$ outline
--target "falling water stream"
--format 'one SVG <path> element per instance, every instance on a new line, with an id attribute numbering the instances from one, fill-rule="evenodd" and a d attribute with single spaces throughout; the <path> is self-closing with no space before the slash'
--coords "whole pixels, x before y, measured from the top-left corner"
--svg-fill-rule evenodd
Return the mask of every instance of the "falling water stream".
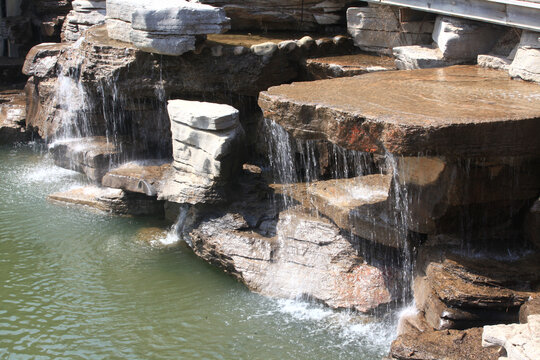
<path id="1" fill-rule="evenodd" d="M 250 292 L 231 277 L 196 257 L 185 243 L 168 246 L 155 246 L 141 237 L 141 231 L 150 227 L 165 229 L 167 225 L 150 218 L 116 217 L 83 209 L 60 206 L 46 201 L 47 194 L 79 185 L 84 181 L 80 174 L 54 166 L 48 156 L 41 153 L 38 146 L 0 147 L 0 332 L 0 359 L 323 359 L 377 359 L 385 355 L 394 336 L 396 313 L 389 313 L 385 319 L 376 319 L 343 311 L 335 311 L 311 302 L 270 299 Z"/>

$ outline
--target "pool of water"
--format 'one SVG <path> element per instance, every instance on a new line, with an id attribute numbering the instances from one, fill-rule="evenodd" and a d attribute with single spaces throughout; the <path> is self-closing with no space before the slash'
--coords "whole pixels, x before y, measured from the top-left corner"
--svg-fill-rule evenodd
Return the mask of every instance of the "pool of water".
<path id="1" fill-rule="evenodd" d="M 270 299 L 250 292 L 234 279 L 196 257 L 184 242 L 173 246 L 157 246 L 138 235 L 142 228 L 167 226 L 159 220 L 147 218 L 116 217 L 82 208 L 61 206 L 46 201 L 47 194 L 79 185 L 84 181 L 79 174 L 55 167 L 46 154 L 40 153 L 38 146 L 0 147 L 0 359 L 378 359 L 386 354 L 395 331 L 395 313 L 378 320 L 348 312 L 335 311 L 310 302 Z"/>

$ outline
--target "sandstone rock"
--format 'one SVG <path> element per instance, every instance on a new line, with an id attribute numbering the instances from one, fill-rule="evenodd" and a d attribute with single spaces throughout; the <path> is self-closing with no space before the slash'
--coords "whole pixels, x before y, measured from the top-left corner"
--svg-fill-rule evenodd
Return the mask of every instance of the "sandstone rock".
<path id="1" fill-rule="evenodd" d="M 520 307 L 519 316 L 519 321 L 522 325 L 523 324 L 528 322 L 528 317 L 532 315 L 540 315 L 540 294 L 536 294 L 535 297 L 532 297 L 525 303 Z"/>
<path id="2" fill-rule="evenodd" d="M 503 325 L 485 326 L 483 330 L 482 339 L 482 347 L 502 346 L 505 350 L 509 360 L 515 360 L 522 359 L 529 360 L 538 359 L 540 356 L 540 315 L 529 315 L 526 324 L 515 324 Z"/>
<path id="3" fill-rule="evenodd" d="M 5 90 L 0 92 L 0 144 L 8 144 L 30 140 L 32 133 L 25 129 L 26 111 L 26 97 L 24 91 L 18 90 Z"/>
<path id="4" fill-rule="evenodd" d="M 441 256 L 440 250 L 432 249 L 429 256 L 420 253 L 420 259 L 419 266 L 424 275 L 415 278 L 414 293 L 417 306 L 425 315 L 427 323 L 436 330 L 455 328 L 459 329 L 503 322 L 508 323 L 517 320 L 519 307 L 532 295 L 537 291 L 538 271 L 539 266 L 531 255 L 517 261 L 501 260 L 489 260 L 485 258 L 471 258 L 448 251 L 439 261 L 436 257 Z"/>
<path id="5" fill-rule="evenodd" d="M 72 42 L 77 41 L 84 31 L 90 27 L 95 25 L 104 23 L 106 15 L 106 0 L 77 0 L 72 2 L 73 10 L 67 15 L 63 25 L 61 37 L 62 37 L 62 41 Z"/>
<path id="6" fill-rule="evenodd" d="M 444 58 L 443 54 L 439 48 L 428 46 L 411 45 L 413 46 L 398 46 L 393 48 L 392 51 L 395 58 L 396 65 L 399 70 L 409 70 L 427 68 L 433 68 L 444 67 L 463 63 L 467 60 L 459 59 L 450 59 Z"/>
<path id="7" fill-rule="evenodd" d="M 427 69 L 404 72 L 378 72 L 350 78 L 343 78 L 291 84 L 271 88 L 260 94 L 259 103 L 266 118 L 273 120 L 282 126 L 295 137 L 301 139 L 326 139 L 344 148 L 383 154 L 389 152 L 398 155 L 438 154 L 467 156 L 500 154 L 500 149 L 504 147 L 506 156 L 540 154 L 540 145 L 532 135 L 537 133 L 539 124 L 535 119 L 540 115 L 540 108 L 532 99 L 536 97 L 537 89 L 535 85 L 512 81 L 500 72 L 474 67 L 456 66 L 442 69 Z M 510 88 L 520 95 L 520 99 L 504 100 Z M 441 102 L 436 95 L 445 92 L 445 100 Z M 513 115 L 508 117 L 508 106 L 512 107 Z M 464 104 L 463 97 L 474 99 Z M 490 101 L 489 108 L 482 105 Z"/>
<path id="8" fill-rule="evenodd" d="M 431 33 L 433 30 L 433 23 L 428 21 L 412 21 L 404 23 L 399 22 L 399 9 L 394 7 L 369 4 L 369 7 L 352 7 L 347 9 L 347 24 L 348 30 L 354 39 L 355 45 L 366 51 L 373 51 L 387 53 L 392 47 L 419 44 L 429 44 L 431 41 Z"/>
<path id="9" fill-rule="evenodd" d="M 524 31 L 519 46 L 509 70 L 510 77 L 518 77 L 524 80 L 540 82 L 540 33 Z"/>
<path id="10" fill-rule="evenodd" d="M 138 194 L 130 194 L 119 189 L 103 188 L 91 186 L 72 189 L 65 192 L 54 193 L 48 196 L 48 200 L 56 202 L 87 206 L 102 211 L 120 215 L 146 215 L 161 216 L 163 213 L 163 203 L 152 198 Z"/>
<path id="11" fill-rule="evenodd" d="M 172 100 L 168 102 L 168 110 L 171 121 L 178 123 L 184 124 L 196 129 L 207 130 L 226 130 L 231 128 L 235 128 L 239 126 L 239 111 L 228 105 L 194 101 L 176 100 Z"/>
<path id="12" fill-rule="evenodd" d="M 270 56 L 278 49 L 278 45 L 272 42 L 265 42 L 267 43 L 257 44 L 259 45 L 254 45 L 251 47 L 251 51 L 256 55 L 261 56 Z"/>
<path id="13" fill-rule="evenodd" d="M 488 68 L 497 69 L 508 71 L 512 62 L 512 61 L 507 58 L 508 57 L 493 55 L 478 55 L 477 62 L 479 66 Z"/>
<path id="14" fill-rule="evenodd" d="M 392 205 L 387 202 L 390 189 L 391 177 L 387 175 L 368 175 L 356 178 L 319 181 L 308 183 L 271 185 L 276 191 L 297 201 L 306 209 L 314 209 L 334 222 L 339 228 L 365 239 L 387 246 L 399 248 L 404 246 L 405 241 L 396 224 L 392 222 Z"/>
<path id="15" fill-rule="evenodd" d="M 334 78 L 339 77 L 347 77 L 359 75 L 371 72 L 390 70 L 394 70 L 395 67 L 391 58 L 364 54 L 357 54 L 355 55 L 348 55 L 307 59 L 305 66 L 306 77 L 310 80 L 317 80 Z"/>
<path id="16" fill-rule="evenodd" d="M 104 137 L 92 137 L 88 138 L 59 140 L 52 144 L 50 148 L 56 165 L 83 173 L 93 182 L 100 183 L 104 175 L 113 167 L 123 161 L 128 160 L 133 154 L 128 143 L 123 143 L 121 147 L 110 142 Z"/>
<path id="17" fill-rule="evenodd" d="M 355 251 L 349 242 L 339 234 L 338 229 L 326 221 L 297 213 L 282 213 L 277 224 L 273 221 L 275 231 L 262 231 L 264 222 L 257 228 L 253 229 L 239 213 L 229 213 L 220 217 L 213 216 L 203 221 L 189 233 L 195 254 L 224 268 L 238 278 L 254 291 L 270 296 L 292 298 L 303 296 L 317 300 L 336 308 L 351 308 L 364 312 L 373 310 L 382 304 L 391 302 L 392 296 L 387 284 L 388 280 L 381 269 L 367 264 L 355 255 Z"/>
<path id="18" fill-rule="evenodd" d="M 107 28 L 109 37 L 122 41 L 129 42 L 143 51 L 167 55 L 178 56 L 195 49 L 196 36 L 212 33 L 221 33 L 227 31 L 230 27 L 229 21 L 223 10 L 199 3 L 175 0 L 171 2 L 151 1 L 109 0 L 107 6 Z"/>
<path id="19" fill-rule="evenodd" d="M 436 20 L 433 32 L 433 39 L 440 49 L 445 59 L 453 59 L 474 60 L 480 54 L 487 53 L 494 46 L 502 32 L 500 28 L 487 24 L 464 19 L 445 16 L 438 16 Z"/>
<path id="20" fill-rule="evenodd" d="M 170 164 L 157 160 L 155 161 L 131 162 L 122 165 L 106 173 L 103 178 L 102 185 L 106 187 L 116 188 L 132 192 L 141 193 L 150 196 L 156 196 L 163 184 L 164 178 L 170 168 Z"/>
<path id="21" fill-rule="evenodd" d="M 391 359 L 408 360 L 433 360 L 437 359 L 452 360 L 495 360 L 499 358 L 498 348 L 481 348 L 482 327 L 464 330 L 429 331 L 418 334 L 412 333 L 401 335 L 392 343 L 390 354 Z"/>
<path id="22" fill-rule="evenodd" d="M 244 133 L 238 119 L 238 111 L 230 106 L 226 105 L 176 100 L 171 100 L 168 107 L 171 121 L 171 128 L 173 140 L 173 173 L 159 197 L 172 201 L 182 203 L 193 203 L 216 200 L 223 196 L 218 188 L 225 186 L 227 181 L 240 170 L 240 166 L 238 153 Z"/>
<path id="23" fill-rule="evenodd" d="M 22 71 L 25 75 L 43 78 L 56 75 L 56 67 L 59 55 L 69 47 L 69 45 L 64 43 L 43 43 L 35 46 L 28 52 Z"/>
<path id="24" fill-rule="evenodd" d="M 209 4 L 218 7 L 222 7 L 231 21 L 232 30 L 261 30 L 265 31 L 272 30 L 282 31 L 286 30 L 301 31 L 312 31 L 322 29 L 327 25 L 338 25 L 344 20 L 342 15 L 350 2 L 343 0 L 333 0 L 329 1 L 315 0 L 305 0 L 302 2 L 292 2 L 285 0 L 238 0 L 234 1 L 228 0 L 202 0 L 201 3 Z"/>

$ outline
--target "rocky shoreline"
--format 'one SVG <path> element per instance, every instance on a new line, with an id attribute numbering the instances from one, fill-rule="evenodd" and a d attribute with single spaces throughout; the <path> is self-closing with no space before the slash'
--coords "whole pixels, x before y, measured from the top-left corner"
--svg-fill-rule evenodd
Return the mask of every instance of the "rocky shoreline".
<path id="1" fill-rule="evenodd" d="M 164 217 L 174 222 L 179 235 L 199 257 L 231 274 L 253 291 L 272 297 L 310 299 L 336 309 L 346 309 L 376 315 L 414 300 L 416 311 L 401 318 L 398 337 L 392 344 L 388 359 L 537 359 L 540 349 L 538 326 L 540 290 L 540 205 L 540 88 L 539 33 L 419 12 L 404 22 L 401 9 L 371 4 L 349 8 L 346 2 L 306 2 L 303 8 L 281 7 L 284 1 L 238 3 L 213 1 L 162 3 L 136 0 L 76 1 L 70 10 L 59 3 L 56 27 L 63 23 L 61 32 L 51 32 L 51 42 L 28 48 L 25 61 L 0 63 L 3 72 L 17 64 L 23 73 L 3 84 L 0 94 L 0 144 L 8 144 L 37 138 L 46 143 L 57 165 L 83 173 L 92 185 L 48 196 L 55 203 L 81 205 L 117 215 Z M 30 39 L 17 45 L 21 52 L 35 40 Z M 26 12 L 27 19 L 45 16 Z M 19 78 L 28 78 L 23 92 Z M 275 35 L 261 30 L 285 31 Z"/>

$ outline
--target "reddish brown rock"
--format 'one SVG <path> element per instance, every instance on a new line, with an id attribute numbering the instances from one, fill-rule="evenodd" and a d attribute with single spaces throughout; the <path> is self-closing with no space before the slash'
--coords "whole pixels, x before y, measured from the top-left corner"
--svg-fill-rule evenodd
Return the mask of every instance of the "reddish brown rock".
<path id="1" fill-rule="evenodd" d="M 351 78 L 343 78 L 291 84 L 271 88 L 260 95 L 259 102 L 265 117 L 278 123 L 297 138 L 310 139 L 326 139 L 345 148 L 370 152 L 417 156 L 419 154 L 463 156 L 483 156 L 499 154 L 503 151 L 505 155 L 540 155 L 540 144 L 534 135 L 540 131 L 540 103 L 537 99 L 540 95 L 537 85 L 513 81 L 499 71 L 465 66 L 455 66 L 442 69 L 427 69 L 403 72 L 379 72 Z"/>
<path id="2" fill-rule="evenodd" d="M 482 348 L 481 342 L 482 338 L 482 328 L 474 328 L 466 330 L 456 330 L 428 331 L 421 333 L 410 333 L 401 335 L 392 343 L 390 354 L 390 359 L 409 360 L 495 360 L 499 358 L 499 349 L 495 348 Z"/>

